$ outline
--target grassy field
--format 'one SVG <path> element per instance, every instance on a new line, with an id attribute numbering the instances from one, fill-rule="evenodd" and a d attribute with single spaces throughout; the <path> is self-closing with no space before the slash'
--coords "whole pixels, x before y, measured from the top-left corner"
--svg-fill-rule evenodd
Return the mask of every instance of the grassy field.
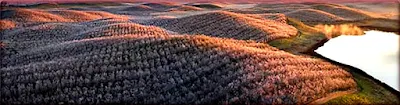
<path id="1" fill-rule="evenodd" d="M 324 34 L 320 32 L 316 29 L 313 27 L 307 25 L 298 20 L 292 18 L 288 18 L 288 24 L 289 24 L 297 28 L 298 30 L 298 35 L 294 37 L 281 39 L 271 41 L 267 44 L 269 44 L 283 50 L 296 54 L 300 54 L 307 51 L 307 50 L 320 41 L 326 38 Z"/>
<path id="2" fill-rule="evenodd" d="M 324 103 L 328 105 L 347 104 L 400 104 L 400 102 L 393 93 L 392 93 L 370 79 L 361 75 L 361 74 L 353 72 L 354 73 L 352 73 L 357 83 L 359 88 L 359 92 L 354 94 L 351 94 L 336 98 L 327 102 L 328 103 Z"/>

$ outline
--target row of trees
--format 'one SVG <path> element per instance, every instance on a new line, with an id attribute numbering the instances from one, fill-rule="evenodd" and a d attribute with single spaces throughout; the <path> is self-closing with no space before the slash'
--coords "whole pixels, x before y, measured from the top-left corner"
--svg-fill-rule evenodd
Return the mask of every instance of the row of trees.
<path id="1" fill-rule="evenodd" d="M 222 38 L 210 37 L 202 35 L 166 35 L 165 31 L 156 27 L 143 26 L 122 20 L 104 19 L 89 22 L 69 23 L 50 23 L 35 25 L 25 28 L 28 30 L 11 30 L 6 39 L 10 39 L 12 47 L 19 48 L 19 53 L 8 56 L 3 59 L 6 63 L 0 70 L 2 103 L 27 104 L 38 104 L 58 102 L 76 104 L 105 103 L 167 104 L 205 104 L 214 102 L 221 103 L 250 103 L 287 104 L 297 103 L 304 104 L 338 90 L 355 89 L 355 83 L 350 74 L 343 70 L 326 62 L 297 56 L 284 52 L 265 44 L 247 40 L 268 40 L 289 35 L 280 33 L 281 31 L 285 33 L 292 31 L 281 30 L 283 23 L 267 22 L 247 17 L 242 18 L 240 14 L 225 12 L 215 12 L 201 15 L 169 20 L 161 25 L 168 24 L 164 28 L 170 27 L 174 31 L 187 33 L 196 32 L 217 36 Z M 243 40 L 225 39 L 224 38 L 247 39 Z M 215 17 L 214 20 L 209 20 L 210 17 Z M 27 40 L 33 37 L 37 40 Z"/>
<path id="2" fill-rule="evenodd" d="M 145 22 L 142 24 L 159 26 L 175 32 L 187 34 L 202 34 L 217 37 L 230 38 L 244 40 L 255 40 L 259 42 L 263 42 L 273 40 L 279 38 L 283 38 L 292 36 L 296 35 L 297 31 L 295 28 L 288 25 L 287 24 L 266 19 L 258 19 L 250 17 L 246 15 L 236 13 L 226 12 L 213 12 L 199 15 L 191 16 L 175 19 L 162 19 Z"/>
<path id="3" fill-rule="evenodd" d="M 44 49 L 51 47 L 54 48 L 61 48 L 58 46 L 53 46 L 59 43 L 69 41 L 87 39 L 98 37 L 109 36 L 125 35 L 132 34 L 136 34 L 140 36 L 163 36 L 168 33 L 158 27 L 150 26 L 144 26 L 136 24 L 126 21 L 122 22 L 121 20 L 115 19 L 103 19 L 91 22 L 73 23 L 44 23 L 27 27 L 23 27 L 12 30 L 8 30 L 4 35 L 4 40 L 6 40 L 7 46 L 13 48 L 21 53 L 27 52 L 31 52 L 31 50 L 37 51 L 37 49 L 44 47 Z M 7 64 L 18 64 L 29 60 L 38 57 L 31 57 L 18 55 L 15 59 L 11 59 Z M 68 51 L 59 51 L 55 54 L 73 54 Z M 41 56 L 56 52 L 49 52 L 45 53 L 41 52 L 34 56 Z M 43 57 L 47 59 L 52 59 L 52 57 Z M 72 49 L 71 48 L 70 51 L 77 52 Z M 20 61 L 13 62 L 18 59 Z M 87 27 L 91 25 L 93 27 Z M 95 27 L 94 25 L 99 25 Z"/>
<path id="4" fill-rule="evenodd" d="M 335 22 L 344 20 L 344 18 L 339 17 L 325 12 L 323 11 L 312 9 L 303 9 L 299 10 L 285 14 L 289 17 L 297 19 L 303 22 Z"/>
<path id="5" fill-rule="evenodd" d="M 116 37 L 103 38 L 96 40 L 76 41 L 30 52 L 18 56 L 18 60 L 25 62 L 17 65 L 1 68 L 2 102 L 33 104 L 59 102 L 80 104 L 97 103 L 126 103 L 149 104 L 185 104 L 194 103 L 201 104 L 213 102 L 227 103 L 244 102 L 263 102 L 272 104 L 307 103 L 337 90 L 345 90 L 355 88 L 355 83 L 350 74 L 339 68 L 328 63 L 307 58 L 295 56 L 275 49 L 267 45 L 262 48 L 250 47 L 254 46 L 261 46 L 260 43 L 213 38 L 205 36 L 184 36 L 159 37 L 155 36 L 141 37 Z"/>
<path id="6" fill-rule="evenodd" d="M 14 9 L 11 11 L 15 12 L 12 16 L 5 18 L 8 19 L 18 22 L 82 22 L 105 18 L 112 18 L 127 19 L 127 17 L 125 16 L 119 15 L 115 15 L 110 13 L 99 11 L 86 11 L 66 10 L 55 10 L 51 11 L 41 10 L 27 9 L 17 8 L 19 9 Z"/>
<path id="7" fill-rule="evenodd" d="M 368 14 L 368 12 L 359 10 L 352 8 L 351 8 L 344 6 L 330 5 L 324 4 L 320 4 L 318 5 L 314 5 L 313 8 L 330 13 L 331 14 L 341 17 L 347 20 L 353 21 L 362 20 L 366 19 L 373 18 L 373 15 Z"/>

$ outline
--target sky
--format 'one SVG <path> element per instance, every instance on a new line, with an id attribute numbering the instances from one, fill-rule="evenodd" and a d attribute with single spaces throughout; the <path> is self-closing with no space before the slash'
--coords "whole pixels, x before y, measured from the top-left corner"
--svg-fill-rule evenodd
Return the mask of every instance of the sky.
<path id="1" fill-rule="evenodd" d="M 333 1 L 338 2 L 399 2 L 400 0 L 168 0 L 170 2 L 200 2 L 204 1 L 223 2 L 241 3 L 246 2 L 264 2 L 269 3 L 267 2 L 280 3 L 290 3 L 309 2 L 328 2 L 332 3 Z M 167 0 L 1 0 L 0 1 L 5 1 L 11 4 L 24 4 L 49 2 L 96 2 L 107 1 L 116 2 L 114 1 L 125 2 L 131 1 L 133 2 L 137 1 L 156 2 L 163 2 Z"/>

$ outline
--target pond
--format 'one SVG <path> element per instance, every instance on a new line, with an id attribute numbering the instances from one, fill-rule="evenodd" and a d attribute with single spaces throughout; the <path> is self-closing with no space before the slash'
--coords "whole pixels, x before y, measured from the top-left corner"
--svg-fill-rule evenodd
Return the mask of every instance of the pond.
<path id="1" fill-rule="evenodd" d="M 325 57 L 340 63 L 344 64 L 349 65 L 362 70 L 369 75 L 393 88 L 399 92 L 399 40 L 400 36 L 393 33 L 386 32 L 371 30 L 373 31 L 365 31 L 365 35 L 358 36 L 342 35 L 331 39 L 322 46 L 318 48 L 315 52 Z"/>

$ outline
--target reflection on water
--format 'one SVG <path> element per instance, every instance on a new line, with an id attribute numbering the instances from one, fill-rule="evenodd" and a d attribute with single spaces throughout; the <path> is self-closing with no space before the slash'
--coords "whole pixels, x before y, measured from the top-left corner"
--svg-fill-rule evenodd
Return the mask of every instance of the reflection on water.
<path id="1" fill-rule="evenodd" d="M 315 26 L 314 27 L 318 29 L 326 35 L 327 35 L 328 38 L 333 38 L 340 35 L 360 35 L 364 34 L 362 29 L 355 25 L 351 24 L 347 24 L 333 25 L 324 25 L 320 24 Z"/>
<path id="2" fill-rule="evenodd" d="M 360 69 L 375 78 L 395 89 L 399 92 L 399 70 L 398 64 L 399 52 L 399 35 L 392 33 L 383 32 L 379 31 L 365 31 L 365 35 L 359 36 L 348 36 L 344 35 L 334 38 L 330 40 L 321 47 L 314 51 L 323 56 L 331 59 L 335 61 L 355 67 Z"/>

